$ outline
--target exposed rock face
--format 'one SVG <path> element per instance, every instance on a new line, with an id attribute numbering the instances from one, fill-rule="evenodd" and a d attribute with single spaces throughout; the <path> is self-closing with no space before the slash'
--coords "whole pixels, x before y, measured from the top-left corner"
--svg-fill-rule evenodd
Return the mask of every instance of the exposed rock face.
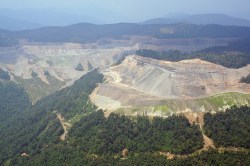
<path id="1" fill-rule="evenodd" d="M 181 50 L 191 51 L 191 47 L 200 48 L 196 46 L 197 39 L 193 39 L 187 42 L 187 39 L 167 40 L 152 39 L 152 37 L 130 37 L 129 40 L 120 42 L 111 40 L 109 45 L 100 45 L 100 43 L 84 44 L 56 43 L 42 44 L 36 43 L 19 45 L 19 47 L 5 48 L 0 48 L 0 67 L 8 71 L 11 75 L 12 80 L 16 79 L 31 79 L 32 71 L 37 73 L 37 78 L 40 78 L 45 85 L 39 86 L 47 90 L 46 85 L 51 85 L 55 82 L 63 82 L 58 88 L 53 87 L 54 91 L 62 88 L 62 86 L 71 84 L 78 79 L 92 68 L 100 68 L 102 73 L 106 76 L 107 82 L 99 85 L 98 89 L 95 90 L 91 96 L 92 101 L 103 109 L 114 110 L 124 106 L 157 106 L 166 104 L 166 100 L 171 100 L 171 106 L 174 108 L 184 107 L 182 104 L 172 104 L 172 100 L 191 100 L 209 96 L 219 93 L 228 92 L 250 93 L 250 85 L 238 83 L 242 76 L 247 76 L 250 72 L 250 65 L 240 69 L 231 69 L 196 59 L 177 62 L 160 61 L 136 56 L 128 56 L 120 65 L 113 67 L 109 67 L 113 65 L 124 55 L 130 55 L 136 50 L 144 48 L 153 48 L 157 47 L 156 50 L 161 50 L 160 46 L 165 49 L 179 49 L 179 47 L 186 47 L 185 43 L 191 42 L 190 47 Z M 212 39 L 203 39 L 202 48 L 206 46 L 215 45 L 223 41 L 222 46 L 232 39 L 210 40 Z M 82 65 L 82 71 L 74 70 L 78 64 Z M 48 75 L 57 80 L 52 82 L 48 79 Z M 39 94 L 32 88 L 32 93 Z M 34 85 L 37 90 L 37 81 Z M 198 106 L 203 109 L 203 104 Z M 53 91 L 49 90 L 46 95 Z M 33 86 L 27 85 L 27 87 L 33 87 Z M 38 100 L 41 96 L 36 97 Z"/>
<path id="2" fill-rule="evenodd" d="M 23 45 L 18 48 L 1 48 L 4 54 L 11 54 L 12 59 L 10 58 L 4 61 L 0 61 L 0 65 L 6 68 L 13 74 L 21 77 L 25 79 L 31 78 L 31 72 L 33 71 L 37 73 L 39 78 L 41 78 L 44 82 L 48 82 L 44 76 L 44 71 L 49 72 L 51 76 L 53 76 L 62 81 L 69 80 L 73 80 L 77 79 L 88 71 L 90 67 L 95 68 L 97 67 L 102 68 L 110 66 L 117 61 L 124 51 L 131 49 L 132 48 L 126 47 L 104 48 L 93 45 L 89 45 L 73 44 L 67 43 L 69 44 L 37 44 Z M 75 68 L 78 64 L 82 64 L 84 70 L 80 71 L 75 70 Z"/>
<path id="3" fill-rule="evenodd" d="M 250 93 L 250 86 L 248 85 L 239 83 L 240 78 L 250 73 L 250 65 L 240 69 L 230 69 L 197 59 L 180 61 L 181 62 L 175 62 L 161 61 L 135 56 L 128 56 L 123 62 L 123 63 L 115 67 L 112 67 L 105 71 L 104 73 L 109 81 L 109 83 L 100 85 L 97 95 L 108 97 L 113 100 L 117 100 L 123 104 L 121 105 L 133 105 L 133 103 L 140 101 L 145 103 L 150 100 L 179 99 L 194 99 L 209 96 L 217 93 L 230 92 Z"/>
<path id="4" fill-rule="evenodd" d="M 43 44 L 35 43 L 28 43 L 15 47 L 10 47 L 8 48 L 0 47 L 0 68 L 2 68 L 9 72 L 12 80 L 17 82 L 24 86 L 32 101 L 34 103 L 42 97 L 54 92 L 65 86 L 68 86 L 72 84 L 83 75 L 90 70 L 97 67 L 101 69 L 108 67 L 115 63 L 128 51 L 133 50 L 133 47 L 123 46 L 125 47 L 111 47 L 107 48 L 94 44 L 86 44 L 54 43 Z M 77 70 L 75 69 L 78 64 L 81 64 L 81 70 Z"/>

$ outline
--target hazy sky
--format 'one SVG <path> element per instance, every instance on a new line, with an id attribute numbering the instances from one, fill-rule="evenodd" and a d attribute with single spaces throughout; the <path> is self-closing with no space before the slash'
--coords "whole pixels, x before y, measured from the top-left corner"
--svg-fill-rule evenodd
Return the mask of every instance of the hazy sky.
<path id="1" fill-rule="evenodd" d="M 44 9 L 57 10 L 67 12 L 72 14 L 74 13 L 88 15 L 100 19 L 108 19 L 121 18 L 121 21 L 138 21 L 156 17 L 161 17 L 170 13 L 185 13 L 189 14 L 204 13 L 222 13 L 244 18 L 250 19 L 250 0 L 0 0 L 0 8 L 8 8 L 12 9 L 27 8 L 37 8 Z"/>

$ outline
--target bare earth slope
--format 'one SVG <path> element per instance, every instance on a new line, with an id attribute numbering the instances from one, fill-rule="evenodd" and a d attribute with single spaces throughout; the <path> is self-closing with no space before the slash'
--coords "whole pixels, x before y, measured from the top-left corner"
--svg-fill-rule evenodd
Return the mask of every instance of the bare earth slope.
<path id="1" fill-rule="evenodd" d="M 62 43 L 49 43 L 45 44 L 33 43 L 28 43 L 13 47 L 5 48 L 0 46 L 0 68 L 2 68 L 10 73 L 12 79 L 24 86 L 33 102 L 34 103 L 40 98 L 62 88 L 63 86 L 72 84 L 72 83 L 90 70 L 97 67 L 102 68 L 108 67 L 117 62 L 125 52 L 133 50 L 133 47 L 129 47 L 125 46 L 121 47 L 110 47 L 108 48 L 100 46 L 94 43 L 92 44 L 84 44 Z M 83 71 L 75 70 L 79 63 L 83 66 Z M 31 76 L 33 72 L 38 76 Z"/>
<path id="2" fill-rule="evenodd" d="M 108 83 L 99 85 L 98 89 L 91 97 L 94 102 L 102 108 L 107 109 L 116 109 L 122 106 L 147 105 L 153 104 L 157 101 L 168 100 L 187 100 L 198 99 L 214 95 L 220 93 L 233 92 L 246 93 L 250 93 L 250 86 L 246 84 L 240 84 L 239 81 L 242 76 L 246 76 L 250 71 L 250 64 L 246 67 L 238 69 L 231 69 L 227 68 L 197 59 L 175 62 L 161 61 L 135 56 L 128 56 L 120 65 L 106 69 L 103 73 L 107 76 Z M 101 103 L 110 103 L 110 108 L 106 105 Z M 112 103 L 116 103 L 117 107 L 113 107 Z"/>
<path id="3" fill-rule="evenodd" d="M 61 80 L 75 79 L 87 72 L 89 69 L 88 63 L 94 68 L 97 67 L 102 67 L 109 66 L 117 61 L 117 60 L 125 50 L 129 49 L 125 47 L 106 48 L 98 47 L 93 44 L 86 45 L 78 44 L 65 43 L 65 44 L 30 44 L 22 45 L 18 48 L 14 48 L 7 50 L 3 50 L 7 53 L 13 53 L 13 58 L 12 63 L 5 62 L 3 63 L 0 62 L 0 66 L 5 67 L 13 74 L 16 76 L 20 76 L 25 79 L 31 78 L 31 72 L 35 71 L 41 79 L 45 82 L 47 82 L 44 76 L 44 70 L 49 71 L 50 74 Z M 83 67 L 83 73 L 75 70 L 76 66 L 81 63 Z"/>

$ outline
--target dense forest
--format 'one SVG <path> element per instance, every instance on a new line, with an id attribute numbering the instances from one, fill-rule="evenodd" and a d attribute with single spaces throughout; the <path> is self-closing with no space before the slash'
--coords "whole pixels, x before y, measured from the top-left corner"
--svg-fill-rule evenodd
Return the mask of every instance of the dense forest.
<path id="1" fill-rule="evenodd" d="M 89 93 L 95 88 L 96 84 L 102 80 L 102 76 L 97 70 L 93 70 L 76 81 L 73 85 L 42 99 L 32 106 L 27 94 L 25 92 L 23 88 L 12 82 L 4 82 L 0 84 L 1 109 L 0 134 L 1 141 L 0 142 L 0 165 L 2 165 L 4 161 L 8 163 L 10 158 L 20 156 L 20 154 L 25 153 L 31 156 L 40 152 L 44 147 L 51 146 L 51 144 L 56 144 L 60 141 L 59 137 L 63 131 L 62 127 L 54 112 L 52 111 L 57 111 L 68 117 L 75 115 L 80 112 L 86 112 L 95 110 L 94 106 L 89 102 L 88 97 Z M 11 115 L 12 116 L 6 120 L 7 115 Z"/>
<path id="2" fill-rule="evenodd" d="M 241 36 L 241 38 L 248 37 L 250 37 L 250 35 L 248 31 L 248 27 L 227 26 L 213 24 L 207 25 L 198 25 L 181 23 L 179 24 L 174 24 L 166 26 L 162 29 L 163 33 L 159 34 L 156 35 L 157 38 L 192 38 L 199 37 L 218 38 L 224 38 Z M 241 30 L 237 31 L 238 28 L 242 29 Z"/>
<path id="3" fill-rule="evenodd" d="M 147 152 L 149 153 L 139 153 L 135 155 L 127 157 L 124 159 L 108 155 L 104 157 L 100 157 L 96 155 L 89 155 L 83 152 L 83 150 L 79 147 L 76 148 L 61 144 L 53 146 L 44 149 L 39 155 L 34 156 L 34 158 L 26 157 L 21 157 L 13 159 L 10 163 L 12 165 L 20 165 L 34 166 L 32 165 L 41 166 L 50 166 L 71 165 L 78 166 L 85 165 L 94 166 L 98 165 L 103 166 L 117 165 L 121 166 L 140 165 L 144 165 L 148 166 L 157 165 L 186 166 L 202 166 L 206 165 L 209 166 L 219 165 L 234 166 L 236 165 L 245 166 L 249 165 L 250 161 L 250 156 L 248 152 L 238 152 L 238 153 L 226 151 L 223 153 L 219 153 L 215 150 L 211 150 L 203 152 L 198 155 L 188 157 L 180 158 L 175 158 L 172 160 L 167 160 L 166 157 L 157 153 Z"/>
<path id="4" fill-rule="evenodd" d="M 31 104 L 28 96 L 22 87 L 11 81 L 4 81 L 0 80 L 0 115 L 1 113 L 0 120 L 0 124 L 2 123 L 12 116 L 13 114 L 21 112 L 26 109 L 28 109 Z M 0 126 L 1 128 L 1 124 Z"/>
<path id="5" fill-rule="evenodd" d="M 182 23 L 169 25 L 146 25 L 131 23 L 124 23 L 114 24 L 98 25 L 85 23 L 76 24 L 64 27 L 48 27 L 31 30 L 20 31 L 16 31 L 12 32 L 10 31 L 0 30 L 0 46 L 12 46 L 18 44 L 18 40 L 22 39 L 26 39 L 32 42 L 69 42 L 80 43 L 95 42 L 100 39 L 105 38 L 121 39 L 125 36 L 135 35 L 136 36 L 152 36 L 156 38 L 166 39 L 183 38 L 194 38 L 198 37 L 213 38 L 239 38 L 250 37 L 250 28 L 248 27 L 231 26 L 213 25 L 202 25 L 186 24 Z"/>
<path id="6" fill-rule="evenodd" d="M 225 150 L 222 152 L 212 149 L 184 157 L 176 157 L 171 160 L 167 160 L 166 156 L 160 154 L 160 152 L 165 152 L 170 151 L 179 154 L 189 154 L 202 147 L 202 137 L 197 125 L 192 125 L 182 116 L 173 116 L 165 119 L 161 118 L 156 118 L 150 119 L 146 116 L 138 117 L 129 117 L 122 115 L 110 114 L 109 118 L 105 118 L 103 112 L 100 110 L 90 113 L 84 117 L 71 128 L 66 142 L 61 142 L 44 148 L 41 152 L 31 156 L 25 157 L 17 156 L 10 161 L 10 165 L 99 165 L 212 165 L 249 165 L 250 161 L 250 157 L 249 150 L 238 152 L 229 151 Z M 226 116 L 230 111 L 234 113 L 235 109 L 238 113 L 234 114 L 230 113 L 233 118 L 229 118 L 230 123 L 236 125 L 240 122 L 234 123 L 234 119 L 241 119 L 246 113 L 245 109 L 250 110 L 250 107 L 233 107 L 226 112 L 212 115 L 218 119 L 222 119 L 221 115 Z M 248 135 L 241 135 L 242 132 L 237 133 L 238 137 L 245 138 L 246 142 L 249 136 L 249 129 L 243 129 Z M 208 132 L 207 126 L 210 121 L 208 121 L 210 114 L 206 114 L 205 127 L 206 132 Z M 215 124 L 223 126 L 224 122 L 222 120 L 221 124 Z M 215 137 L 218 133 L 211 132 Z M 218 145 L 224 145 L 219 142 Z M 243 116 L 238 116 L 239 113 Z M 235 132 L 233 137 L 235 137 Z"/>
<path id="7" fill-rule="evenodd" d="M 34 153 L 38 151 L 42 146 L 40 145 L 58 140 L 58 135 L 61 131 L 60 130 L 61 126 L 55 118 L 55 115 L 47 114 L 45 110 L 30 111 L 31 107 L 31 103 L 28 96 L 22 87 L 11 81 L 5 82 L 0 82 L 0 115 L 0 136 L 1 140 L 0 143 L 0 165 L 2 165 L 3 161 L 10 158 L 15 155 L 25 151 L 29 150 Z"/>
<path id="8" fill-rule="evenodd" d="M 239 40 L 232 42 L 230 42 L 227 46 L 213 47 L 199 51 L 190 53 L 183 53 L 177 50 L 171 50 L 167 51 L 159 52 L 156 51 L 143 49 L 144 50 L 137 50 L 136 53 L 138 55 L 155 59 L 160 60 L 174 61 L 174 62 L 183 60 L 192 59 L 196 59 L 196 58 L 210 62 L 221 65 L 225 67 L 232 68 L 240 68 L 250 64 L 250 47 L 249 49 L 250 38 L 246 38 L 246 39 Z M 234 60 L 237 59 L 237 61 Z"/>
<path id="9" fill-rule="evenodd" d="M 18 39 L 15 38 L 17 37 L 11 37 L 8 35 L 12 32 L 11 31 L 5 30 L 0 29 L 0 47 L 7 47 L 14 46 L 18 44 Z"/>
<path id="10" fill-rule="evenodd" d="M 107 38 L 122 39 L 125 35 L 148 36 L 153 36 L 157 38 L 171 38 L 169 39 L 178 38 L 192 38 L 197 37 L 220 38 L 237 38 L 250 37 L 250 28 L 248 27 L 227 26 L 215 25 L 203 25 L 185 24 L 161 25 L 144 25 L 132 23 L 106 24 L 108 25 L 98 25 L 83 23 L 62 27 L 50 27 L 27 31 L 23 31 L 12 33 L 11 36 L 19 38 L 25 38 L 32 41 L 49 42 L 76 42 L 81 43 L 90 42 L 94 42 L 102 38 Z M 167 33 L 172 32 L 174 33 Z"/>
<path id="11" fill-rule="evenodd" d="M 110 114 L 106 120 L 102 111 L 97 111 L 85 117 L 78 123 L 74 125 L 69 134 L 70 139 L 69 140 L 71 146 L 82 146 L 83 149 L 90 154 L 106 155 L 109 154 L 120 154 L 124 149 L 128 149 L 129 153 L 150 152 L 164 151 L 179 154 L 186 154 L 191 153 L 198 149 L 202 148 L 203 144 L 202 135 L 198 126 L 189 124 L 188 120 L 181 116 L 173 116 L 167 119 L 155 118 L 151 121 L 148 117 L 138 117 L 132 120 L 128 117 L 122 115 Z"/>
<path id="12" fill-rule="evenodd" d="M 226 112 L 216 113 L 218 114 L 213 115 L 209 113 L 205 114 L 204 120 L 205 124 L 205 131 L 208 136 L 213 139 L 216 144 L 216 146 L 220 146 L 229 147 L 227 146 L 236 147 L 241 147 L 249 149 L 250 147 L 250 107 L 246 106 L 238 107 L 234 106 L 226 110 Z"/>

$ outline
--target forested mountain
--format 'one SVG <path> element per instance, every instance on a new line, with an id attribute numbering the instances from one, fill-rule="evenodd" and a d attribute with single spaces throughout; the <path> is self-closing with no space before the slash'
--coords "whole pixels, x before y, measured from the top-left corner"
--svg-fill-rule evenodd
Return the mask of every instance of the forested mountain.
<path id="1" fill-rule="evenodd" d="M 227 25 L 244 26 L 250 26 L 250 22 L 249 20 L 233 17 L 223 14 L 198 14 L 194 15 L 190 15 L 185 18 L 181 19 L 185 22 L 191 23 L 194 24 L 204 24 L 202 25 L 208 24 L 212 24 Z"/>
<path id="2" fill-rule="evenodd" d="M 129 149 L 130 153 L 166 151 L 169 151 L 176 154 L 185 154 L 190 153 L 202 147 L 202 136 L 197 125 L 191 125 L 185 117 L 173 117 L 165 119 L 159 118 L 154 118 L 152 122 L 148 117 L 138 117 L 132 120 L 128 117 L 111 114 L 106 120 L 102 111 L 98 111 L 89 115 L 84 118 L 71 129 L 69 136 L 73 141 L 71 146 L 81 146 L 90 154 L 104 155 L 121 153 L 125 149 Z"/>
<path id="3" fill-rule="evenodd" d="M 29 109 L 29 107 L 31 104 L 27 95 L 23 88 L 11 81 L 5 81 L 1 80 L 4 77 L 0 77 L 0 102 L 0 115 L 1 113 L 0 119 L 0 123 L 5 121 L 9 119 L 12 115 L 21 113 L 22 112 L 27 109 Z M 5 78 L 7 77 L 5 76 L 4 76 Z"/>
<path id="4" fill-rule="evenodd" d="M 36 105 L 31 106 L 28 96 L 24 91 L 25 90 L 12 82 L 4 82 L 0 84 L 1 105 L 0 132 L 1 141 L 0 142 L 0 166 L 5 161 L 15 156 L 18 157 L 23 153 L 27 153 L 31 156 L 40 152 L 43 148 L 59 142 L 59 137 L 62 133 L 63 129 L 54 111 L 63 112 L 61 113 L 67 117 L 75 115 L 81 111 L 83 114 L 89 111 L 95 110 L 95 108 L 88 99 L 89 93 L 95 88 L 96 84 L 102 81 L 102 76 L 97 70 L 93 70 L 82 77 L 71 86 L 61 90 L 50 96 L 46 97 L 35 104 Z"/>
<path id="5" fill-rule="evenodd" d="M 0 119 L 0 165 L 111 165 L 116 165 L 147 164 L 180 165 L 187 164 L 191 165 L 208 164 L 241 164 L 245 165 L 250 159 L 248 150 L 233 153 L 230 151 L 224 153 L 220 153 L 216 150 L 211 150 L 203 152 L 200 154 L 196 152 L 203 147 L 203 136 L 199 126 L 191 123 L 182 115 L 165 118 L 156 117 L 152 118 L 145 116 L 130 117 L 111 113 L 108 117 L 104 117 L 104 112 L 101 110 L 96 111 L 96 107 L 92 104 L 88 97 L 98 83 L 103 82 L 103 77 L 96 68 L 79 79 L 71 86 L 63 89 L 49 96 L 42 99 L 32 106 L 25 92 L 21 87 L 10 81 L 2 81 L 0 85 L 1 103 L 1 114 L 6 116 Z M 250 134 L 248 128 L 249 124 L 249 107 L 245 106 L 243 107 L 233 107 L 224 113 L 215 114 L 215 115 L 206 114 L 205 119 L 205 132 L 216 141 L 216 146 L 231 146 L 249 148 L 248 141 Z M 66 131 L 62 128 L 62 123 L 58 118 L 56 113 L 60 113 L 67 120 L 72 123 L 65 141 L 60 140 L 60 136 Z M 173 160 L 167 160 L 165 156 L 159 153 L 164 153 L 168 152 L 185 156 L 181 157 L 176 156 Z M 224 138 L 227 137 L 229 141 L 225 143 Z M 228 129 L 232 129 L 230 133 L 226 132 Z M 235 128 L 235 126 L 241 126 L 241 128 Z"/>
<path id="6" fill-rule="evenodd" d="M 141 23 L 144 24 L 174 24 L 182 22 L 174 19 L 168 18 L 153 18 L 148 20 L 147 20 Z"/>
<path id="7" fill-rule="evenodd" d="M 41 155 L 37 156 L 32 160 L 28 158 L 19 158 L 19 160 L 15 160 L 15 162 L 11 162 L 12 165 L 16 165 L 21 164 L 29 166 L 35 165 L 40 166 L 46 165 L 50 166 L 61 165 L 65 164 L 78 166 L 85 165 L 93 166 L 98 165 L 104 166 L 113 165 L 125 166 L 132 165 L 169 165 L 173 166 L 188 165 L 199 165 L 197 166 L 207 165 L 211 166 L 216 165 L 228 165 L 226 166 L 242 165 L 244 166 L 249 164 L 250 158 L 247 152 L 237 152 L 239 153 L 232 152 L 218 153 L 217 151 L 211 150 L 204 152 L 203 151 L 200 155 L 196 155 L 185 158 L 178 158 L 171 160 L 167 160 L 166 157 L 157 153 L 138 153 L 137 155 L 131 156 L 125 159 L 115 158 L 112 156 L 107 156 L 103 158 L 93 155 L 88 157 L 84 157 L 86 153 L 83 153 L 81 149 L 72 148 L 71 146 L 58 145 L 53 147 L 49 147 L 42 152 Z"/>
<path id="8" fill-rule="evenodd" d="M 133 164 L 160 165 L 224 165 L 247 165 L 250 160 L 249 151 L 247 150 L 236 152 L 225 149 L 224 152 L 218 152 L 218 150 L 212 149 L 198 153 L 194 153 L 190 155 L 178 157 L 178 156 L 171 160 L 167 160 L 165 155 L 160 155 L 160 152 L 170 152 L 178 154 L 189 154 L 202 147 L 202 136 L 198 126 L 192 125 L 182 116 L 175 116 L 164 119 L 160 118 L 155 118 L 150 120 L 147 116 L 139 117 L 127 117 L 123 115 L 118 115 L 112 114 L 107 118 L 105 118 L 103 112 L 99 110 L 91 113 L 84 117 L 71 128 L 66 142 L 51 144 L 41 150 L 41 152 L 25 157 L 17 156 L 9 162 L 12 165 L 61 165 L 65 164 L 72 165 L 129 165 Z M 220 132 L 219 137 L 216 130 L 209 130 L 210 121 L 216 123 L 212 126 L 221 125 L 220 130 L 226 127 L 224 123 L 216 120 L 223 118 L 233 125 L 240 125 L 242 117 L 246 116 L 242 119 L 248 119 L 249 107 L 233 107 L 225 113 L 214 115 L 212 120 L 211 115 L 207 114 L 205 118 L 205 131 L 218 138 L 223 142 L 216 142 L 218 147 L 223 146 L 247 147 L 240 143 L 242 140 L 248 141 L 250 134 L 247 128 L 241 128 L 242 132 L 230 136 L 225 132 Z M 223 138 L 229 136 L 228 139 L 237 137 L 234 141 L 239 143 L 238 146 L 235 144 L 224 144 Z M 232 117 L 227 120 L 227 116 Z M 248 122 L 244 120 L 246 126 Z M 237 109 L 237 113 L 233 112 Z"/>
<path id="9" fill-rule="evenodd" d="M 86 15 L 70 14 L 66 12 L 62 12 L 54 10 L 44 9 L 1 9 L 0 12 L 0 17 L 1 23 L 0 28 L 11 30 L 22 30 L 33 29 L 48 26 L 65 26 L 78 23 L 80 22 L 84 22 L 100 24 L 102 22 L 101 21 L 92 17 Z"/>
<path id="10" fill-rule="evenodd" d="M 167 25 L 164 29 L 163 27 L 162 32 L 159 36 L 159 34 L 154 35 L 158 38 L 186 38 L 201 37 L 218 38 L 237 37 L 237 36 L 241 38 L 248 37 L 249 35 L 249 27 L 230 26 L 214 25 L 203 25 L 185 24 L 175 24 L 171 25 Z"/>
<path id="11" fill-rule="evenodd" d="M 0 15 L 0 20 L 1 24 L 0 25 L 0 29 L 15 30 L 22 30 L 33 29 L 37 28 L 42 27 L 40 24 L 32 22 L 27 21 L 14 18 L 10 17 L 4 15 Z M 1 14 L 1 11 L 0 13 Z"/>
<path id="12" fill-rule="evenodd" d="M 213 24 L 226 25 L 245 26 L 250 26 L 250 21 L 248 20 L 243 19 L 229 16 L 228 15 L 220 14 L 196 14 L 194 15 L 183 15 L 179 17 L 173 17 L 169 16 L 161 18 L 154 18 L 143 22 L 142 24 L 166 24 L 181 23 L 185 23 L 201 25 Z"/>
<path id="13" fill-rule="evenodd" d="M 32 42 L 72 42 L 79 43 L 94 42 L 102 38 L 106 38 L 121 39 L 128 35 L 143 36 L 152 36 L 161 39 L 189 38 L 205 37 L 208 38 L 239 38 L 250 37 L 250 28 L 248 27 L 227 26 L 217 25 L 205 25 L 183 24 L 159 25 L 154 24 L 152 25 L 144 25 L 132 23 L 106 24 L 102 25 L 98 25 L 86 23 L 77 24 L 63 27 L 48 27 L 32 30 L 20 31 L 12 32 L 6 31 L 1 33 L 1 36 L 4 37 L 8 36 L 8 38 L 17 40 L 22 39 L 26 39 Z"/>
<path id="14" fill-rule="evenodd" d="M 14 37 L 10 37 L 10 34 L 11 32 L 7 30 L 0 29 L 0 47 L 6 47 L 18 45 L 18 39 L 17 39 Z"/>

